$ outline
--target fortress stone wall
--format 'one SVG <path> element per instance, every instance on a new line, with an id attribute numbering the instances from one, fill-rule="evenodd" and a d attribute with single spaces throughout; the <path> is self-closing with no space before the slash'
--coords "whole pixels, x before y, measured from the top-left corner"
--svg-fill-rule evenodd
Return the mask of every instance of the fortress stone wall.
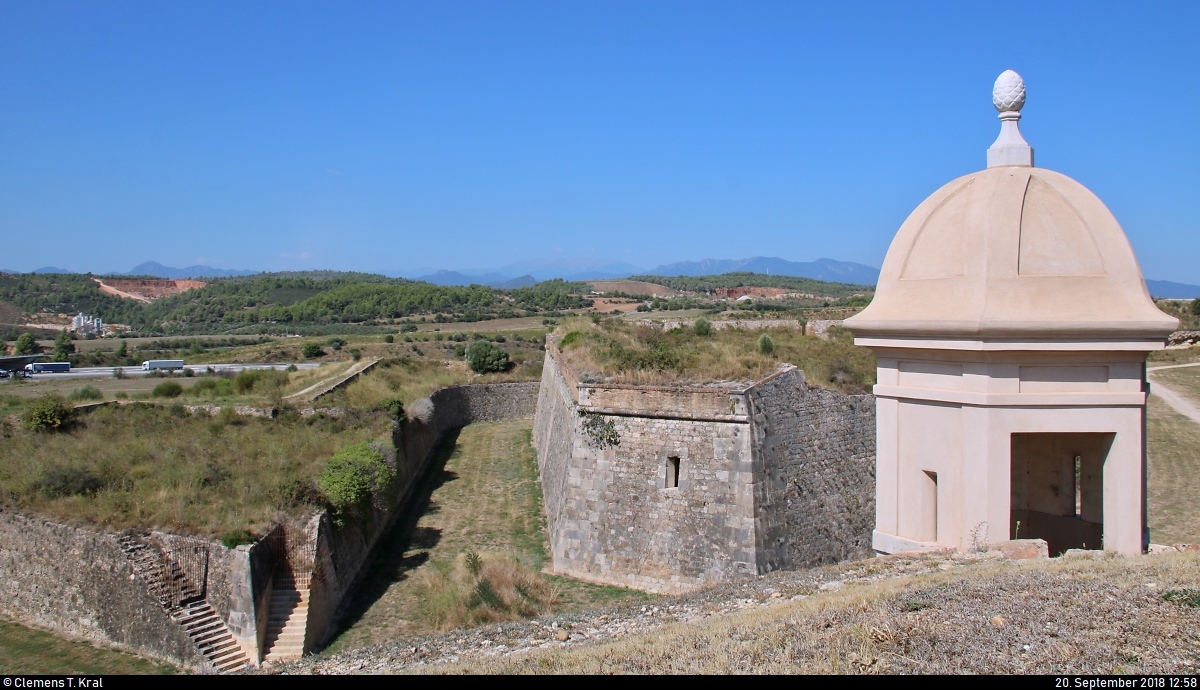
<path id="1" fill-rule="evenodd" d="M 0 508 L 0 615 L 38 627 L 54 629 L 151 657 L 197 668 L 203 661 L 187 634 L 171 618 L 149 591 L 118 544 L 117 535 L 87 530 Z M 219 567 L 209 576 L 214 580 L 222 576 Z"/>
<path id="2" fill-rule="evenodd" d="M 678 591 L 786 567 L 810 565 L 869 555 L 874 516 L 874 402 L 872 396 L 848 396 L 807 386 L 801 371 L 790 366 L 756 384 L 687 387 L 580 384 L 552 343 L 548 344 L 533 436 L 538 452 L 554 569 L 576 577 L 655 591 Z"/>
<path id="3" fill-rule="evenodd" d="M 153 595 L 120 543 L 121 535 L 67 525 L 0 507 L 0 615 L 32 625 L 61 631 L 194 669 L 206 662 L 184 630 Z M 318 575 L 311 590 L 305 649 L 315 648 L 329 636 L 341 605 L 356 584 L 376 542 L 404 508 L 445 433 L 474 422 L 529 418 L 534 415 L 539 387 L 538 382 L 455 386 L 441 390 L 411 406 L 408 419 L 397 425 L 393 435 L 395 450 L 387 449 L 397 469 L 394 505 L 374 510 L 364 521 L 337 529 L 323 511 L 301 525 L 276 527 L 299 530 L 299 539 L 315 543 Z M 206 553 L 204 569 L 187 574 L 203 584 L 207 601 L 250 658 L 256 661 L 263 645 L 274 562 L 264 541 L 230 550 L 217 543 L 155 532 L 141 537 L 157 544 L 200 544 Z"/>

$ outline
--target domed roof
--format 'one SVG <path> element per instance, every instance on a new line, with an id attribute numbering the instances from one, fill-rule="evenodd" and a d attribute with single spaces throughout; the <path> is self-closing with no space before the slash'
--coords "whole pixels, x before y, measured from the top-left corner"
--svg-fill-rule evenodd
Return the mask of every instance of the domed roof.
<path id="1" fill-rule="evenodd" d="M 993 167 L 952 180 L 925 200 L 904 222 L 889 248 L 871 305 L 844 324 L 858 336 L 1093 338 L 1162 339 L 1177 328 L 1178 321 L 1157 309 L 1149 295 L 1132 249 L 1119 223 L 1096 195 L 1070 177 L 1045 169 L 992 162 Z M 1015 111 L 1001 111 L 1001 119 L 1014 128 L 992 147 L 1005 146 L 1008 161 L 1018 146 L 1024 146 L 1023 157 L 1032 163 L 1032 151 L 1016 131 Z"/>

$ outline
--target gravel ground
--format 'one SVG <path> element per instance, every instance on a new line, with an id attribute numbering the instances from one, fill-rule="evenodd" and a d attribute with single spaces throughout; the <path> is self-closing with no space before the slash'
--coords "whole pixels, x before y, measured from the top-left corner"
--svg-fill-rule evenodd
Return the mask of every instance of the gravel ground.
<path id="1" fill-rule="evenodd" d="M 1164 599 L 1166 591 L 1200 589 L 1200 557 L 1192 553 L 1125 558 L 1104 556 L 1016 562 L 991 554 L 892 556 L 803 571 L 787 571 L 641 604 L 398 640 L 260 670 L 266 673 L 348 674 L 413 672 L 736 673 L 756 672 L 921 673 L 1191 673 L 1200 660 L 1200 609 Z"/>

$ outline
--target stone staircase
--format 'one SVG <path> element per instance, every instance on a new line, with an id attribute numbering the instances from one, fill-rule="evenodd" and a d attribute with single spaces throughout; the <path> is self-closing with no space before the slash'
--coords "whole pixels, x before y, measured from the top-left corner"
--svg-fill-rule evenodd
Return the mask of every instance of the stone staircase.
<path id="1" fill-rule="evenodd" d="M 299 659 L 304 654 L 304 647 L 310 591 L 307 582 L 301 582 L 291 575 L 277 575 L 273 581 L 273 588 L 270 602 L 266 634 L 263 647 L 264 651 L 263 661 L 270 662 Z"/>
<path id="2" fill-rule="evenodd" d="M 172 618 L 186 630 L 194 645 L 218 671 L 224 673 L 244 670 L 248 662 L 245 653 L 215 610 L 204 599 L 181 607 L 172 613 Z"/>
<path id="3" fill-rule="evenodd" d="M 118 537 L 119 546 L 129 559 L 135 572 L 146 584 L 148 590 L 163 607 L 174 622 L 184 628 L 198 651 L 220 672 L 244 671 L 249 660 L 219 615 L 207 602 L 200 585 L 190 579 L 179 565 L 149 542 L 131 534 L 123 534 Z"/>

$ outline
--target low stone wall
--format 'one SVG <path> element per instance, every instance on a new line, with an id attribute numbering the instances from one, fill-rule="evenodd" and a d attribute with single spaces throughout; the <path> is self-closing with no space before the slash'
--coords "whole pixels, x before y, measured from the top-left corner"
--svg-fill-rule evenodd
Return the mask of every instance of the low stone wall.
<path id="1" fill-rule="evenodd" d="M 39 627 L 58 630 L 121 648 L 141 655 L 195 668 L 204 662 L 183 629 L 174 623 L 137 575 L 114 535 L 58 524 L 39 517 L 23 515 L 0 508 L 0 614 Z M 226 569 L 223 560 L 218 556 L 213 574 L 215 580 Z"/>
<path id="2" fill-rule="evenodd" d="M 34 625 L 64 631 L 158 659 L 195 668 L 205 663 L 183 629 L 175 623 L 135 572 L 116 535 L 68 526 L 0 508 L 0 614 Z M 337 528 L 323 511 L 299 527 L 317 547 L 319 577 L 311 592 L 306 647 L 315 647 L 327 637 L 342 602 L 359 578 L 374 545 L 405 506 L 445 433 L 470 423 L 533 417 L 538 395 L 538 382 L 457 386 L 440 390 L 412 407 L 412 417 L 394 428 L 392 448 L 383 448 L 398 471 L 393 505 L 374 509 L 363 521 Z M 265 541 L 231 550 L 217 543 L 156 532 L 144 538 L 174 547 L 201 544 L 208 552 L 205 586 L 205 597 L 252 659 L 263 646 L 275 563 Z"/>
<path id="3" fill-rule="evenodd" d="M 845 320 L 811 320 L 805 324 L 805 334 L 808 335 L 822 337 L 828 337 L 828 332 L 830 328 L 839 327 L 843 326 Z"/>

